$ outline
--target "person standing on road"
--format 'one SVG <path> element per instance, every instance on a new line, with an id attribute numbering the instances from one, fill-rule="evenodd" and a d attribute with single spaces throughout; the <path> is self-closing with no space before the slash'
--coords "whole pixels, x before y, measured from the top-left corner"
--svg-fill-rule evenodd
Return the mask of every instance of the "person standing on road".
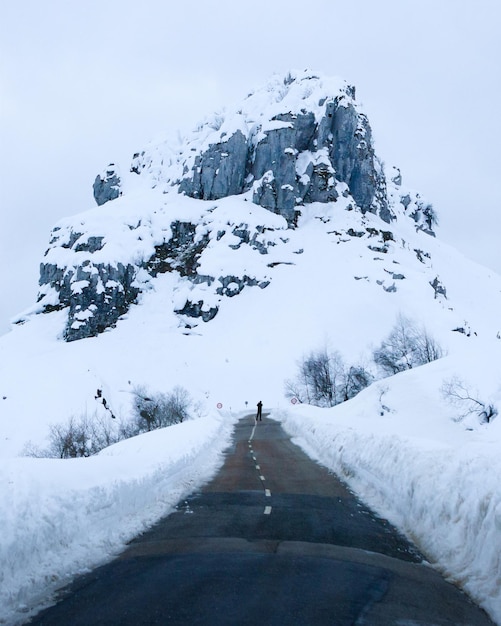
<path id="1" fill-rule="evenodd" d="M 259 401 L 257 404 L 257 410 L 256 421 L 262 421 L 262 401 Z"/>

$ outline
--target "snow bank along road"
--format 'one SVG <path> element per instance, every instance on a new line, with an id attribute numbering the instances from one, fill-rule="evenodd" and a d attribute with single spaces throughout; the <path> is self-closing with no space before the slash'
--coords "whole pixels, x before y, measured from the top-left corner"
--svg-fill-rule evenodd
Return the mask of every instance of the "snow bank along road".
<path id="1" fill-rule="evenodd" d="M 265 419 L 256 424 L 251 416 L 236 424 L 234 439 L 221 472 L 199 492 L 178 505 L 177 511 L 132 542 L 120 558 L 80 578 L 61 594 L 60 602 L 32 619 L 32 624 L 48 626 L 171 624 L 277 624 L 318 624 L 388 626 L 394 624 L 409 624 L 482 626 L 493 622 L 462 593 L 444 580 L 424 562 L 419 552 L 384 520 L 376 517 L 334 476 L 308 458 L 286 435 L 279 424 Z"/>

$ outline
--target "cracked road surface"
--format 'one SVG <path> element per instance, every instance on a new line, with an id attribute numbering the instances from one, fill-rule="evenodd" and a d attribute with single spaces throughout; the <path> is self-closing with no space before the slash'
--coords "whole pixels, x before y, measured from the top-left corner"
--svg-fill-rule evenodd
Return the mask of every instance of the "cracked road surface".
<path id="1" fill-rule="evenodd" d="M 352 494 L 335 476 L 309 458 L 292 443 L 279 424 L 264 417 L 257 425 L 252 415 L 238 422 L 224 465 L 216 477 L 201 490 L 179 504 L 177 510 L 131 543 L 118 559 L 79 578 L 61 593 L 59 602 L 30 621 L 38 626 L 139 625 L 289 625 L 446 626 L 484 626 L 492 623 L 481 609 L 426 564 L 417 550 L 385 520 L 378 517 Z"/>

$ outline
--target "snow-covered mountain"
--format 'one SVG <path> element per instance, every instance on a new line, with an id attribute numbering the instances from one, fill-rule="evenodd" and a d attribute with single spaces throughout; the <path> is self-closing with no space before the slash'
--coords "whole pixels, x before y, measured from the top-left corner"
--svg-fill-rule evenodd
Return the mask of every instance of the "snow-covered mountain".
<path id="1" fill-rule="evenodd" d="M 0 338 L 0 455 L 7 488 L 0 496 L 7 499 L 50 463 L 67 462 L 17 458 L 28 441 L 43 446 L 50 426 L 84 414 L 92 419 L 107 419 L 99 389 L 116 416 L 126 417 L 131 411 L 133 388 L 140 385 L 156 393 L 181 385 L 190 391 L 208 418 L 214 413 L 224 435 L 218 440 L 213 426 L 207 427 L 215 451 L 227 441 L 228 423 L 260 399 L 298 433 L 300 428 L 289 415 L 303 411 L 305 429 L 309 429 L 308 410 L 291 407 L 284 396 L 284 380 L 295 375 L 297 360 L 309 351 L 325 347 L 339 351 L 348 362 L 368 361 L 373 349 L 386 337 L 400 314 L 413 320 L 437 339 L 447 356 L 440 361 L 375 384 L 352 401 L 323 414 L 325 424 L 352 411 L 347 431 L 360 427 L 360 438 L 351 442 L 354 459 L 364 447 L 384 456 L 383 438 L 392 432 L 390 446 L 398 446 L 400 436 L 421 455 L 423 440 L 439 441 L 440 455 L 449 441 L 452 455 L 460 459 L 473 438 L 480 457 L 499 449 L 498 423 L 453 421 L 457 415 L 438 393 L 445 379 L 459 375 L 487 402 L 501 404 L 497 374 L 501 359 L 501 278 L 440 241 L 434 208 L 415 191 L 407 188 L 397 167 L 387 171 L 376 155 L 369 120 L 355 100 L 354 87 L 308 72 L 297 72 L 272 79 L 237 106 L 209 117 L 188 136 L 153 144 L 133 156 L 132 164 L 111 164 L 95 180 L 96 207 L 57 223 L 41 265 L 39 302 L 18 317 L 10 333 Z M 468 581 L 469 569 L 463 566 L 460 582 L 501 621 L 500 588 Z M 5 541 L 0 557 L 12 559 L 13 544 L 22 540 L 14 529 L 18 516 L 25 515 L 36 528 L 36 516 L 26 498 L 10 514 L 12 533 Z M 417 540 L 420 531 L 385 499 L 373 501 Z M 477 508 L 493 507 L 492 528 L 499 524 L 501 493 L 483 492 Z M 490 563 L 475 570 L 477 578 L 499 576 L 499 565 Z M 381 413 L 380 395 L 390 396 L 395 388 L 397 400 Z M 372 459 L 365 483 L 377 482 L 378 464 Z M 441 552 L 437 563 L 452 577 L 456 571 Z M 418 478 L 422 468 L 418 461 L 407 470 Z M 413 404 L 405 409 L 405 388 Z M 83 567 L 81 559 L 67 570 Z M 417 405 L 428 414 L 421 420 Z M 415 403 L 417 388 L 423 404 Z M 52 482 L 58 470 L 47 472 Z M 429 534 L 429 523 L 419 527 Z"/>
<path id="2" fill-rule="evenodd" d="M 312 210 L 320 213 L 354 211 L 356 215 L 343 231 L 339 220 L 339 238 L 365 237 L 376 253 L 385 254 L 393 239 L 392 223 L 411 221 L 414 228 L 432 234 L 434 210 L 415 193 L 402 188 L 400 172 L 394 171 L 388 181 L 374 151 L 368 118 L 357 108 L 353 89 L 342 81 L 322 79 L 309 72 L 274 79 L 263 88 L 249 95 L 241 106 L 208 119 L 175 147 L 170 142 L 154 145 L 135 155 L 127 179 L 120 176 L 116 165 L 110 165 L 93 183 L 97 205 L 113 200 L 111 205 L 59 223 L 54 229 L 41 269 L 39 311 L 68 310 L 65 338 L 69 341 L 96 335 L 117 322 L 159 274 L 172 272 L 184 281 L 174 304 L 174 311 L 192 325 L 186 318 L 212 319 L 227 298 L 235 296 L 246 287 L 265 287 L 273 280 L 274 268 L 283 263 L 292 263 L 291 251 L 301 255 L 301 238 L 295 233 Z M 391 281 L 386 277 L 385 288 L 391 288 Z M 188 202 L 191 197 L 204 202 Z M 232 198 L 231 209 L 225 199 Z"/>

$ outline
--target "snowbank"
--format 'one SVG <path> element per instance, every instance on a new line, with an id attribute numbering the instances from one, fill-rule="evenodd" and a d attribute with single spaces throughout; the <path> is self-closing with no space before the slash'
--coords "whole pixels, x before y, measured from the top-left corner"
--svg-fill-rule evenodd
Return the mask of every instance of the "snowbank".
<path id="1" fill-rule="evenodd" d="M 139 436 L 119 443 L 104 450 L 98 456 L 70 460 L 15 458 L 0 461 L 0 508 L 2 512 L 0 542 L 0 623 L 15 624 L 27 619 L 28 615 L 48 600 L 49 594 L 67 582 L 75 575 L 103 563 L 119 553 L 127 542 L 173 510 L 177 502 L 209 479 L 222 464 L 222 452 L 229 443 L 234 421 L 230 415 L 212 415 Z"/>
<path id="2" fill-rule="evenodd" d="M 448 579 L 462 588 L 501 625 L 501 487 L 499 483 L 501 430 L 500 417 L 489 424 L 453 421 L 454 411 L 439 392 L 444 376 L 459 371 L 471 381 L 481 377 L 473 361 L 448 358 L 377 383 L 352 400 L 332 409 L 322 409 L 300 405 L 274 415 L 307 453 L 343 478 L 354 491 L 379 514 L 388 519 L 417 544 L 426 557 Z M 495 383 L 494 398 L 499 407 L 499 388 Z"/>

